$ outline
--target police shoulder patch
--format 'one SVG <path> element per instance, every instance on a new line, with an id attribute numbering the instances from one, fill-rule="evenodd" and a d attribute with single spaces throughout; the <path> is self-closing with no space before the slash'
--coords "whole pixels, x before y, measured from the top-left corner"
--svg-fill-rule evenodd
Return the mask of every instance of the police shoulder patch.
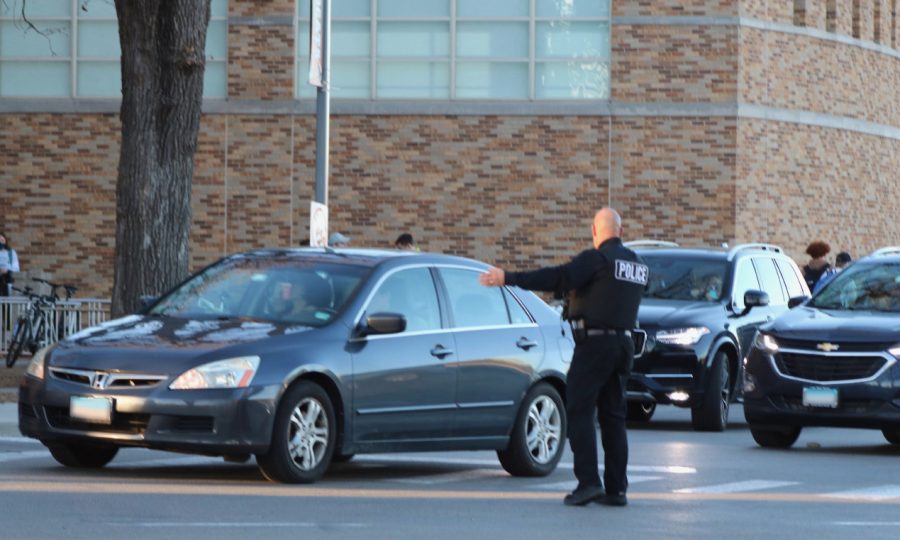
<path id="1" fill-rule="evenodd" d="M 645 265 L 640 263 L 625 260 L 615 259 L 615 279 L 642 285 L 646 285 L 648 281 L 649 268 Z"/>

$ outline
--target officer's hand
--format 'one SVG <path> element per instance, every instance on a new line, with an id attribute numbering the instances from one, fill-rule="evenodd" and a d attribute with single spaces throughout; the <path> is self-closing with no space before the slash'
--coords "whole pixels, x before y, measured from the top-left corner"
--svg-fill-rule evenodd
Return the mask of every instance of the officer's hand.
<path id="1" fill-rule="evenodd" d="M 501 269 L 493 267 L 479 276 L 479 282 L 483 285 L 488 287 L 501 286 L 505 284 L 505 272 Z"/>

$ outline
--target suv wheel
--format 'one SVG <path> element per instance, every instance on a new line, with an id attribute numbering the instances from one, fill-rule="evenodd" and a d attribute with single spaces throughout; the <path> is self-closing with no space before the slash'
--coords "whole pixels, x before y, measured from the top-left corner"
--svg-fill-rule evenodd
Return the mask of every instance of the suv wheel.
<path id="1" fill-rule="evenodd" d="M 526 394 L 514 426 L 507 449 L 497 451 L 498 458 L 503 468 L 512 475 L 530 477 L 545 476 L 553 472 L 562 456 L 566 437 L 567 423 L 566 415 L 561 397 L 555 388 L 545 383 L 539 383 Z"/>
<path id="2" fill-rule="evenodd" d="M 896 429 L 884 428 L 882 432 L 884 436 L 887 441 L 894 445 L 900 445 L 900 428 Z"/>
<path id="3" fill-rule="evenodd" d="M 769 426 L 765 427 L 750 425 L 751 435 L 758 445 L 767 448 L 780 448 L 785 449 L 790 447 L 795 443 L 799 436 L 801 431 L 800 427 L 786 427 Z"/>
<path id="4" fill-rule="evenodd" d="M 717 351 L 709 373 L 707 387 L 702 402 L 691 410 L 692 425 L 696 431 L 723 431 L 727 425 L 731 393 L 730 388 L 730 380 L 728 356 L 724 351 Z"/>
<path id="5" fill-rule="evenodd" d="M 656 403 L 650 402 L 627 402 L 627 420 L 638 422 L 648 422 L 652 417 L 656 408 Z"/>

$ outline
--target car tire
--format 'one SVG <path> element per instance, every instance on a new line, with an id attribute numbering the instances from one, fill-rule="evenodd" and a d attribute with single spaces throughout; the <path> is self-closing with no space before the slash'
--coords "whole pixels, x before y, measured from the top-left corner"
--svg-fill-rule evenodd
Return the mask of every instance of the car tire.
<path id="1" fill-rule="evenodd" d="M 628 402 L 627 407 L 627 420 L 635 422 L 649 422 L 655 412 L 657 404 L 652 402 Z"/>
<path id="2" fill-rule="evenodd" d="M 286 483 L 311 483 L 322 477 L 330 464 L 335 446 L 337 428 L 333 406 L 330 398 L 322 387 L 310 381 L 301 380 L 290 387 L 280 401 L 275 418 L 271 443 L 267 453 L 257 455 L 257 463 L 263 475 L 271 481 Z"/>
<path id="3" fill-rule="evenodd" d="M 728 356 L 724 351 L 718 351 L 715 356 L 707 380 L 707 387 L 702 400 L 697 406 L 691 409 L 691 418 L 693 428 L 698 431 L 706 431 L 719 432 L 724 431 L 727 425 L 731 395 L 730 386 L 730 378 Z"/>
<path id="4" fill-rule="evenodd" d="M 535 477 L 546 476 L 555 470 L 564 450 L 567 430 L 567 421 L 563 402 L 557 390 L 547 383 L 539 383 L 530 390 L 524 398 L 513 427 L 508 447 L 504 450 L 497 451 L 498 458 L 503 468 L 512 476 Z"/>
<path id="5" fill-rule="evenodd" d="M 886 428 L 882 430 L 883 435 L 887 441 L 894 445 L 900 445 L 900 429 L 892 429 Z"/>
<path id="6" fill-rule="evenodd" d="M 759 446 L 766 448 L 777 448 L 784 449 L 789 448 L 795 443 L 799 436 L 801 431 L 801 427 L 793 427 L 785 426 L 781 427 L 775 426 L 769 426 L 765 427 L 750 425 L 750 431 L 753 438 Z"/>
<path id="7" fill-rule="evenodd" d="M 110 462 L 116 455 L 118 451 L 118 447 L 114 446 L 99 444 L 58 442 L 44 443 L 47 447 L 55 460 L 66 467 L 79 468 L 101 468 Z"/>

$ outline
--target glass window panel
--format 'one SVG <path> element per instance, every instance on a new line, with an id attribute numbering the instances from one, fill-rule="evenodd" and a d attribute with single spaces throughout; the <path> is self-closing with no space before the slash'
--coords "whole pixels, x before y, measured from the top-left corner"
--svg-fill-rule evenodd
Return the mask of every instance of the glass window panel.
<path id="1" fill-rule="evenodd" d="M 787 287 L 789 296 L 791 298 L 805 295 L 801 281 L 791 264 L 787 260 L 777 259 L 776 263 L 779 269 Z"/>
<path id="2" fill-rule="evenodd" d="M 450 13 L 450 0 L 378 0 L 378 17 L 449 17 Z"/>
<path id="3" fill-rule="evenodd" d="M 208 27 L 206 42 L 206 48 L 205 52 L 208 59 L 227 60 L 227 25 L 226 21 L 210 21 Z"/>
<path id="4" fill-rule="evenodd" d="M 299 0 L 297 3 L 297 13 L 299 17 L 303 17 L 307 18 L 310 17 L 310 0 Z"/>
<path id="5" fill-rule="evenodd" d="M 0 63 L 0 95 L 11 97 L 70 97 L 70 64 L 66 62 L 13 62 L 8 61 Z"/>
<path id="6" fill-rule="evenodd" d="M 377 93 L 379 98 L 449 98 L 449 64 L 445 62 L 405 62 L 383 61 L 378 64 L 377 81 Z"/>
<path id="7" fill-rule="evenodd" d="M 332 9 L 333 17 L 337 18 L 344 17 L 369 17 L 371 4 L 370 0 L 332 0 Z M 303 1 L 308 3 L 308 0 Z"/>
<path id="8" fill-rule="evenodd" d="M 334 98 L 370 98 L 370 67 L 368 62 L 336 61 L 332 61 L 332 90 Z M 307 84 L 311 89 L 315 88 Z"/>
<path id="9" fill-rule="evenodd" d="M 527 58 L 529 53 L 528 41 L 529 37 L 528 23 L 474 22 L 459 22 L 457 26 L 457 55 L 467 57 L 504 57 L 508 58 L 517 57 Z"/>
<path id="10" fill-rule="evenodd" d="M 25 13 L 27 17 L 71 17 L 72 0 L 4 0 L 0 2 L 0 16 L 5 17 L 21 17 L 23 2 L 25 7 Z"/>
<path id="11" fill-rule="evenodd" d="M 507 289 L 503 287 L 504 296 L 509 312 L 512 324 L 528 324 L 532 323 L 531 319 L 524 309 Z"/>
<path id="12" fill-rule="evenodd" d="M 79 18 L 111 18 L 115 19 L 117 17 L 114 2 L 113 0 L 80 0 L 78 3 L 79 7 L 77 11 Z M 219 0 L 214 0 L 214 4 Z M 27 0 L 31 2 L 34 0 Z"/>
<path id="13" fill-rule="evenodd" d="M 505 325 L 510 323 L 507 307 L 503 295 L 502 288 L 490 288 L 477 286 L 479 272 L 457 269 L 440 268 L 439 271 L 446 287 L 450 307 L 453 314 L 454 328 Z"/>
<path id="14" fill-rule="evenodd" d="M 298 36 L 296 45 L 297 49 L 297 53 L 300 58 L 304 58 L 308 61 L 309 49 L 309 22 L 299 21 Z"/>
<path id="15" fill-rule="evenodd" d="M 78 57 L 96 57 L 117 58 L 121 56 L 117 21 L 81 21 L 78 26 Z"/>
<path id="16" fill-rule="evenodd" d="M 449 23 L 432 22 L 395 22 L 378 24 L 377 49 L 379 57 L 449 57 Z"/>
<path id="17" fill-rule="evenodd" d="M 211 62 L 207 61 L 204 73 L 204 80 L 203 97 L 208 98 L 226 98 L 227 78 L 226 62 Z"/>
<path id="18" fill-rule="evenodd" d="M 525 17 L 529 16 L 529 0 L 457 0 L 457 17 Z"/>
<path id="19" fill-rule="evenodd" d="M 215 18 L 227 18 L 228 14 L 228 0 L 212 0 L 211 7 L 211 16 Z"/>
<path id="20" fill-rule="evenodd" d="M 12 21 L 0 22 L 0 57 L 22 56 L 37 57 L 66 57 L 70 55 L 70 23 L 59 21 L 34 22 L 35 26 L 42 31 L 43 35 Z"/>
<path id="21" fill-rule="evenodd" d="M 118 61 L 78 61 L 78 69 L 77 95 L 81 97 L 121 97 L 121 69 Z"/>
<path id="22" fill-rule="evenodd" d="M 527 99 L 529 87 L 528 82 L 528 64 L 524 62 L 518 63 L 461 62 L 459 62 L 457 67 L 456 94 L 458 98 Z"/>
<path id="23" fill-rule="evenodd" d="M 770 305 L 786 305 L 786 300 L 783 287 L 773 260 L 769 258 L 754 258 L 753 263 L 756 268 L 758 277 L 763 291 L 769 295 Z"/>
<path id="24" fill-rule="evenodd" d="M 364 56 L 369 56 L 370 46 L 370 26 L 368 22 L 333 22 L 332 27 L 332 39 L 333 57 Z"/>
<path id="25" fill-rule="evenodd" d="M 584 57 L 607 59 L 609 54 L 609 28 L 607 23 L 576 23 L 564 21 L 536 23 L 536 56 L 540 58 L 545 57 L 569 58 Z"/>
<path id="26" fill-rule="evenodd" d="M 744 295 L 749 290 L 760 290 L 760 286 L 756 273 L 750 260 L 745 260 L 740 262 L 736 272 L 732 289 L 732 295 L 733 305 L 740 309 L 744 309 Z"/>
<path id="27" fill-rule="evenodd" d="M 541 17 L 572 18 L 581 17 L 604 17 L 609 16 L 610 10 L 610 5 L 609 0 L 536 0 L 536 16 Z"/>
<path id="28" fill-rule="evenodd" d="M 577 62 L 557 63 L 544 62 L 536 64 L 536 97 L 540 98 L 563 99 L 607 99 L 609 95 L 609 80 L 608 65 L 604 63 L 592 62 Z"/>
<path id="29" fill-rule="evenodd" d="M 441 329 L 441 323 L 440 312 L 435 285 L 429 270 L 425 267 L 406 270 L 402 270 L 388 276 L 375 292 L 366 308 L 366 315 L 382 312 L 398 313 L 404 316 L 407 321 L 405 332 L 423 331 Z"/>

